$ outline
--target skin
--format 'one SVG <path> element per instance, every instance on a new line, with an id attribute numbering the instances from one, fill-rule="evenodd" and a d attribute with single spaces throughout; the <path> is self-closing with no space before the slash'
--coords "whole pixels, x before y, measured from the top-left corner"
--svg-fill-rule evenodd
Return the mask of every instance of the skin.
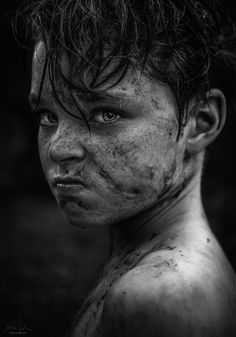
<path id="1" fill-rule="evenodd" d="M 39 146 L 41 160 L 46 177 L 51 187 L 53 178 L 57 176 L 80 176 L 88 187 L 78 194 L 79 206 L 63 205 L 65 213 L 70 221 L 80 226 L 102 226 L 114 223 L 130 217 L 155 205 L 168 188 L 175 190 L 184 179 L 176 168 L 180 166 L 183 161 L 184 152 L 177 149 L 176 139 L 178 128 L 176 112 L 169 89 L 161 84 L 157 85 L 143 77 L 139 79 L 137 74 L 128 74 L 127 79 L 108 93 L 121 98 L 116 101 L 112 100 L 101 101 L 96 104 L 92 102 L 84 102 L 85 107 L 91 116 L 94 110 L 105 106 L 122 111 L 123 115 L 115 124 L 104 124 L 103 117 L 99 111 L 90 123 L 91 131 L 91 138 L 84 122 L 70 116 L 55 102 L 48 79 L 46 79 L 43 90 L 39 107 L 51 111 L 52 118 L 57 119 L 55 123 L 49 123 L 50 113 L 44 114 L 43 118 L 47 125 L 39 128 Z M 37 95 L 41 78 L 41 63 L 36 61 L 41 52 L 40 45 L 33 68 L 32 95 Z M 79 117 L 81 117 L 77 109 L 69 100 L 63 99 L 69 95 L 64 88 L 60 88 L 63 102 L 67 109 Z M 61 204 L 61 196 L 53 189 L 57 201 Z M 151 96 L 149 100 L 145 98 Z"/>
<path id="2" fill-rule="evenodd" d="M 150 80 L 136 70 L 130 69 L 123 80 L 114 87 L 105 91 L 110 96 L 97 101 L 79 99 L 91 127 L 91 135 L 66 87 L 58 81 L 57 90 L 65 108 L 79 118 L 67 114 L 58 103 L 52 93 L 50 82 L 46 76 L 39 105 L 34 104 L 40 85 L 45 54 L 43 42 L 36 46 L 33 60 L 32 83 L 30 99 L 33 109 L 46 110 L 41 113 L 41 124 L 38 137 L 41 162 L 46 177 L 54 195 L 63 212 L 71 224 L 85 228 L 109 226 L 111 241 L 111 257 L 104 269 L 104 273 L 80 311 L 72 329 L 72 336 L 158 336 L 184 336 L 231 336 L 235 328 L 233 317 L 236 307 L 235 276 L 225 256 L 209 228 L 202 206 L 200 192 L 201 170 L 205 147 L 215 139 L 223 127 L 226 107 L 224 95 L 216 88 L 208 94 L 208 103 L 197 106 L 194 98 L 188 108 L 193 111 L 181 137 L 177 139 L 178 127 L 177 109 L 170 88 L 162 83 Z M 64 191 L 53 184 L 56 177 L 68 177 L 82 179 L 84 186 Z M 63 71 L 67 72 L 68 65 L 65 56 L 62 60 Z"/>

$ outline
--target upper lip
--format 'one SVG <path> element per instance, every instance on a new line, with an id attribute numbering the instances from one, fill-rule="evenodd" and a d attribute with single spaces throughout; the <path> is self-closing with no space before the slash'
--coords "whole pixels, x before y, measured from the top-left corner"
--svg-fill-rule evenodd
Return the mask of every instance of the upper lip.
<path id="1" fill-rule="evenodd" d="M 74 185 L 79 184 L 85 186 L 85 185 L 82 179 L 73 177 L 55 177 L 54 179 L 53 177 L 52 183 L 53 187 L 55 187 L 59 184 L 68 185 Z"/>

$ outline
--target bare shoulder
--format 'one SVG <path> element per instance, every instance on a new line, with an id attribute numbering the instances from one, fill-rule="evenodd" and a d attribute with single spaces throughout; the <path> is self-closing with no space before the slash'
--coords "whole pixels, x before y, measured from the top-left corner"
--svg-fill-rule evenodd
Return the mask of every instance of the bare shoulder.
<path id="1" fill-rule="evenodd" d="M 227 289 L 227 283 L 221 282 L 211 271 L 207 272 L 205 267 L 202 268 L 199 264 L 192 261 L 188 261 L 169 256 L 161 256 L 157 255 L 123 275 L 110 290 L 104 305 L 103 324 L 104 332 L 104 336 L 129 337 L 135 336 L 138 337 L 195 336 L 231 337 L 236 336 L 236 327 L 234 321 L 234 316 L 236 308 L 235 288 Z"/>

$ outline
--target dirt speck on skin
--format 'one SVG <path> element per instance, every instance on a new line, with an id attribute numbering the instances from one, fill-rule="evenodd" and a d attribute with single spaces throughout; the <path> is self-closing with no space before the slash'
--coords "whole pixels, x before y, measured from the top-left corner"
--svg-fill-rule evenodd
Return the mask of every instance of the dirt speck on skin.
<path id="1" fill-rule="evenodd" d="M 174 259 L 169 259 L 171 260 L 165 260 L 163 263 L 163 261 L 152 266 L 153 267 L 158 270 L 155 273 L 155 278 L 158 278 L 165 272 L 166 268 L 171 269 L 173 271 L 177 271 L 178 264 L 177 263 Z"/>
<path id="2" fill-rule="evenodd" d="M 177 247 L 173 246 L 169 245 L 171 244 L 162 244 L 159 243 L 153 246 L 153 251 L 159 251 L 164 250 L 171 251 L 175 249 Z"/>
<path id="3" fill-rule="evenodd" d="M 160 109 L 160 105 L 159 105 L 158 101 L 153 98 L 151 100 L 154 107 L 158 110 Z"/>
<path id="4" fill-rule="evenodd" d="M 179 250 L 180 255 L 183 257 L 184 256 L 182 252 L 182 250 Z"/>
<path id="5" fill-rule="evenodd" d="M 133 85 L 137 82 L 137 78 L 135 77 L 133 77 L 131 81 L 131 85 Z"/>
<path id="6" fill-rule="evenodd" d="M 132 191 L 133 194 L 137 194 L 136 195 L 141 193 L 142 191 L 141 190 L 137 188 L 133 188 Z"/>
<path id="7" fill-rule="evenodd" d="M 170 260 L 171 264 L 175 267 L 174 268 L 178 267 L 178 265 L 176 261 L 177 260 L 171 259 Z"/>
<path id="8" fill-rule="evenodd" d="M 116 156 L 118 155 L 121 156 L 121 157 L 126 155 L 127 151 L 127 149 L 126 149 L 122 146 L 115 146 L 113 151 L 113 155 Z"/>

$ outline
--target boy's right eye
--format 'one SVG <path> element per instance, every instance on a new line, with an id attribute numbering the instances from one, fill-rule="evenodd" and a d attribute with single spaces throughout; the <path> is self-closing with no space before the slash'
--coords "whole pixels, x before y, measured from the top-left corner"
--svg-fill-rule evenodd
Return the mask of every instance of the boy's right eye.
<path id="1" fill-rule="evenodd" d="M 37 116 L 38 114 L 39 124 L 40 126 L 51 127 L 55 126 L 58 123 L 58 119 L 57 115 L 49 110 L 41 109 L 40 109 L 36 111 Z"/>

